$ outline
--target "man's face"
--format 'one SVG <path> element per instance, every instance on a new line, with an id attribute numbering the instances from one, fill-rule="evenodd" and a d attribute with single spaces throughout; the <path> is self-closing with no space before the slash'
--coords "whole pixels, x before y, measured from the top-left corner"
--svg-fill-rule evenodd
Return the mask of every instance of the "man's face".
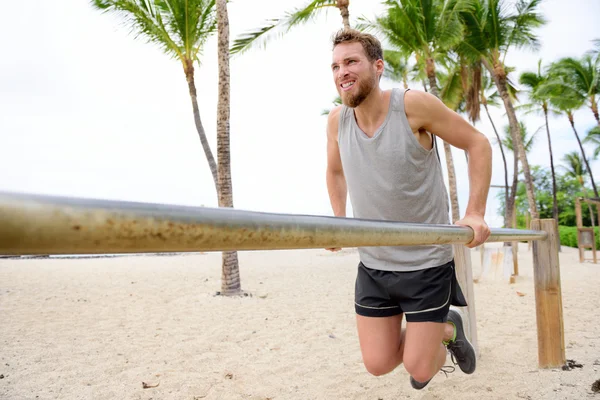
<path id="1" fill-rule="evenodd" d="M 332 70 L 335 84 L 342 100 L 343 104 L 349 107 L 354 108 L 360 105 L 368 96 L 378 83 L 376 63 L 369 61 L 360 43 L 355 42 L 353 43 L 343 43 L 336 46 L 333 51 L 333 57 Z"/>

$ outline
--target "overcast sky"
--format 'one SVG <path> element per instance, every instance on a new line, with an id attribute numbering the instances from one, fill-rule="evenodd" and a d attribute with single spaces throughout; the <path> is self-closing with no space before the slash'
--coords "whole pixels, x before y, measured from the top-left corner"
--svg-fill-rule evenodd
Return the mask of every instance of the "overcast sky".
<path id="1" fill-rule="evenodd" d="M 164 55 L 157 47 L 135 38 L 118 17 L 100 13 L 82 0 L 36 1 L 3 3 L 4 18 L 0 28 L 0 149 L 0 190 L 173 204 L 217 206 L 217 199 L 212 179 L 195 129 L 189 95 L 181 64 Z M 257 49 L 231 59 L 231 134 L 234 205 L 239 209 L 305 214 L 331 215 L 325 182 L 326 117 L 320 115 L 336 95 L 330 70 L 331 56 L 330 37 L 342 24 L 337 9 L 269 44 L 266 49 Z M 600 1 L 590 0 L 544 0 L 542 9 L 549 22 L 539 33 L 543 47 L 538 53 L 512 52 L 505 62 L 521 71 L 535 70 L 539 57 L 548 62 L 564 56 L 580 56 L 591 47 L 591 40 L 600 37 L 596 16 L 600 15 Z M 217 65 L 215 37 L 206 44 L 196 77 L 201 117 L 214 153 L 216 150 Z M 287 10 L 306 4 L 306 0 L 235 0 L 229 4 L 231 38 L 262 24 L 265 19 L 281 16 Z M 579 149 L 566 117 L 551 118 L 554 154 L 558 163 L 565 153 Z M 464 155 L 459 150 L 454 153 L 459 184 L 461 211 L 467 207 L 468 185 Z M 549 166 L 546 137 L 541 131 L 530 157 L 530 164 Z M 350 14 L 370 16 L 382 9 L 378 1 L 352 0 Z M 576 125 L 582 137 L 595 123 L 591 111 L 583 109 L 575 114 Z M 486 217 L 491 226 L 499 226 L 497 190 L 492 189 Z M 499 149 L 494 145 L 493 184 L 503 184 L 503 170 Z M 522 116 L 531 132 L 536 130 L 544 123 L 540 117 Z M 508 120 L 501 109 L 492 111 L 497 125 L 503 129 Z M 476 126 L 491 139 L 494 135 L 488 122 Z M 382 88 L 401 87 L 399 83 L 382 80 Z M 594 172 L 600 177 L 600 168 L 594 163 Z M 422 89 L 415 82 L 411 88 Z"/>

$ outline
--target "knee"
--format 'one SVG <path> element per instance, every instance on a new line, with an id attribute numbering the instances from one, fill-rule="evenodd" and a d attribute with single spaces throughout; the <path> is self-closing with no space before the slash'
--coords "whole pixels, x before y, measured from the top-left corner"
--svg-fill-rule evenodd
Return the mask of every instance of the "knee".
<path id="1" fill-rule="evenodd" d="M 404 365 L 407 372 L 417 381 L 422 383 L 426 382 L 432 378 L 435 373 L 434 369 L 435 367 L 432 362 L 428 362 L 423 360 L 415 360 L 413 361 L 409 360 L 405 360 Z"/>
<path id="2" fill-rule="evenodd" d="M 394 370 L 399 363 L 394 360 L 388 358 L 382 357 L 367 357 L 362 360 L 366 369 L 371 375 L 376 376 L 381 376 L 386 374 Z"/>

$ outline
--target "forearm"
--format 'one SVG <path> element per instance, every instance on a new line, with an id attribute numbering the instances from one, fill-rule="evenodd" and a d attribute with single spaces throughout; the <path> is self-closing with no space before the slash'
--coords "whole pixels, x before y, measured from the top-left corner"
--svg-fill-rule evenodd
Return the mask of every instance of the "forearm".
<path id="1" fill-rule="evenodd" d="M 469 185 L 469 199 L 466 211 L 466 215 L 476 215 L 484 217 L 486 209 L 487 198 L 489 192 L 492 170 L 492 150 L 487 138 L 482 137 L 482 139 L 475 142 L 468 150 L 469 161 L 468 163 Z"/>
<path id="2" fill-rule="evenodd" d="M 331 204 L 335 217 L 346 217 L 346 212 L 347 186 L 343 173 L 337 173 L 328 171 L 326 175 L 327 186 Z"/>

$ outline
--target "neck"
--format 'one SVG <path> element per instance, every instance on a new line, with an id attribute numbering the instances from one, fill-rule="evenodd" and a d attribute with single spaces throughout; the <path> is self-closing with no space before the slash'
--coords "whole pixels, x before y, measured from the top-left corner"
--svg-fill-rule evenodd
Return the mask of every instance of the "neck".
<path id="1" fill-rule="evenodd" d="M 379 86 L 376 86 L 360 105 L 354 109 L 356 119 L 362 124 L 369 126 L 376 123 L 380 120 L 381 116 L 387 114 L 387 105 L 384 100 L 386 96 Z"/>

